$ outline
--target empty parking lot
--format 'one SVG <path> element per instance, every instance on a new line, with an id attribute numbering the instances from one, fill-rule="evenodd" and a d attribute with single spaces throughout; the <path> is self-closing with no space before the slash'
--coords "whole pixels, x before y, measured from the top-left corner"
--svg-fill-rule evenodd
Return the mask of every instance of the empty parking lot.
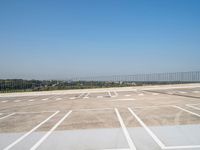
<path id="1" fill-rule="evenodd" d="M 182 149 L 195 150 L 200 149 L 200 84 L 184 84 L 180 85 L 148 86 L 137 87 L 100 89 L 45 92 L 22 93 L 6 94 L 0 94 L 0 149 L 5 150 L 20 150 L 25 149 L 36 150 L 56 150 L 117 150 L 143 150 Z"/>

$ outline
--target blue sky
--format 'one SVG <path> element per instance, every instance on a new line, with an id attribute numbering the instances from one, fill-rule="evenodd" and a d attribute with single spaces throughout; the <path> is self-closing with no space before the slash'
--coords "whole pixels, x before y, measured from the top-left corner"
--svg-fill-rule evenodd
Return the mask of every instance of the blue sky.
<path id="1" fill-rule="evenodd" d="M 84 76 L 113 75 L 117 75 L 141 73 L 164 72 L 193 71 L 200 70 L 200 0 L 53 0 L 20 0 L 16 1 L 0 0 L 0 78 L 17 78 L 40 79 L 65 79 L 69 77 Z"/>

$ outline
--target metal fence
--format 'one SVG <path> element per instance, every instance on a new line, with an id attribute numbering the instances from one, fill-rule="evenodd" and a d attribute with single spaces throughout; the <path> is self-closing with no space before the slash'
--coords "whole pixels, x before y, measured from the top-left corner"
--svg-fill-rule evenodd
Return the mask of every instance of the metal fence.
<path id="1" fill-rule="evenodd" d="M 27 91 L 31 91 L 52 90 L 63 89 L 84 88 L 89 88 L 105 86 L 113 86 L 140 85 L 144 83 L 145 84 L 158 84 L 179 83 L 190 83 L 199 82 L 200 84 L 200 71 L 195 71 L 191 72 L 186 72 L 164 73 L 157 73 L 147 74 L 125 75 L 103 76 L 75 78 L 66 80 L 32 80 L 14 79 L 0 80 L 0 92 L 8 92 Z M 81 81 L 79 82 L 72 82 L 74 81 Z M 90 81 L 96 81 L 94 82 L 88 82 Z M 115 85 L 112 84 L 115 82 Z M 130 82 L 131 84 L 128 83 Z"/>
<path id="2" fill-rule="evenodd" d="M 164 73 L 158 73 L 144 74 L 126 75 L 120 75 L 106 76 L 82 77 L 70 79 L 73 81 L 111 81 L 115 82 L 119 81 L 138 82 L 177 82 L 200 82 L 200 71 L 193 71 L 191 72 L 182 72 Z"/>

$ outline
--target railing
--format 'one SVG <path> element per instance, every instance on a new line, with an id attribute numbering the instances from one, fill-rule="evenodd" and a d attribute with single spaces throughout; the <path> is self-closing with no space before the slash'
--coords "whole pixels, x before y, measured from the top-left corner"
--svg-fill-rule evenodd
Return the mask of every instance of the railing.
<path id="1" fill-rule="evenodd" d="M 0 78 L 0 92 L 8 92 L 27 91 L 32 91 L 53 90 L 68 89 L 89 88 L 106 87 L 127 86 L 137 85 L 150 84 L 157 84 L 186 83 L 190 83 L 199 82 L 200 84 L 200 71 L 194 71 L 192 72 L 187 72 L 165 73 L 158 73 L 146 74 L 126 75 L 104 76 L 89 77 L 75 78 L 67 80 L 29 80 L 15 79 L 1 80 Z"/>
<path id="2" fill-rule="evenodd" d="M 118 81 L 122 81 L 139 82 L 172 82 L 176 81 L 185 82 L 199 82 L 200 80 L 200 71 L 195 71 L 191 72 L 182 72 L 164 73 L 157 73 L 145 74 L 127 75 L 121 75 L 105 76 L 87 77 L 82 77 L 70 79 L 73 81 L 114 81 L 112 82 Z"/>

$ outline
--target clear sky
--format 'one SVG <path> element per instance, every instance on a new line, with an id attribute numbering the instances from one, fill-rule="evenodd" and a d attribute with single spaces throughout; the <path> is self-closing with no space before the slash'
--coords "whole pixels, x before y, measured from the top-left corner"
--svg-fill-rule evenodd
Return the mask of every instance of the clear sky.
<path id="1" fill-rule="evenodd" d="M 0 78 L 17 78 L 40 79 L 65 79 L 69 77 L 82 76 L 115 75 L 123 75 L 139 73 L 166 72 L 191 71 L 200 71 L 200 0 L 53 0 L 0 0 Z"/>

